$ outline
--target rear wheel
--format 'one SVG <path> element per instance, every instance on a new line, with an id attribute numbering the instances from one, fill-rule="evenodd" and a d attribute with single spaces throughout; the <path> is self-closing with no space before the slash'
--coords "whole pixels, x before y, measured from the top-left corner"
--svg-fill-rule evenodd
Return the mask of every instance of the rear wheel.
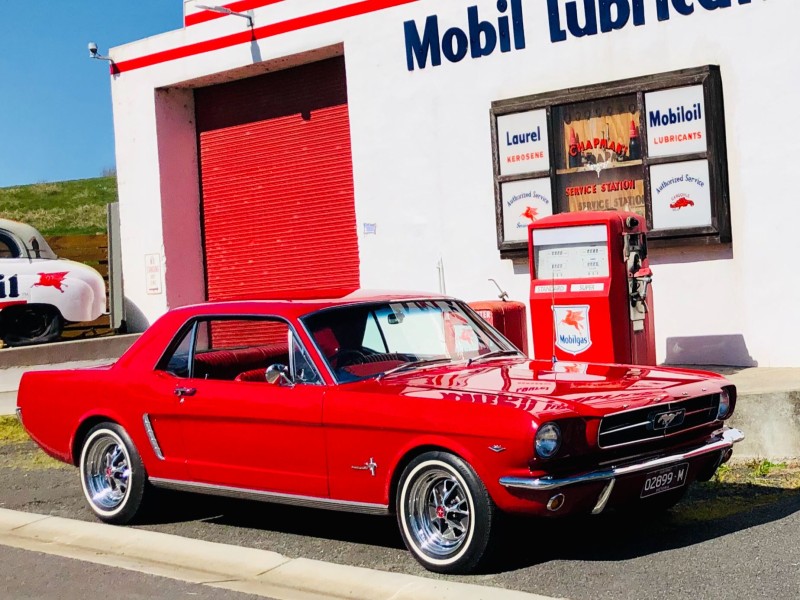
<path id="1" fill-rule="evenodd" d="M 146 475 L 140 455 L 124 429 L 116 423 L 106 422 L 97 425 L 90 430 L 83 445 L 79 463 L 82 488 L 88 504 L 97 517 L 108 523 L 117 524 L 124 524 L 132 521 L 140 514 L 146 490 Z"/>
<path id="2" fill-rule="evenodd" d="M 496 513 L 496 508 L 485 487 L 469 464 L 454 455 L 443 452 L 428 452 L 414 459 L 404 470 L 399 483 L 397 495 L 397 514 L 400 531 L 406 545 L 420 563 L 429 570 L 441 573 L 469 573 L 485 562 Z"/>
<path id="3" fill-rule="evenodd" d="M 4 310 L 0 316 L 3 343 L 9 346 L 22 346 L 50 342 L 59 339 L 63 330 L 64 321 L 59 310 L 53 306 L 47 305 L 34 305 L 12 306 Z"/>

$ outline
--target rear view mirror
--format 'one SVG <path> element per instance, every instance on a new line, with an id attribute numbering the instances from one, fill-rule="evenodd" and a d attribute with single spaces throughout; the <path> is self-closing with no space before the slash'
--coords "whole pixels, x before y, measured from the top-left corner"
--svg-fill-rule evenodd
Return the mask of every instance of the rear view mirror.
<path id="1" fill-rule="evenodd" d="M 271 364 L 266 370 L 265 378 L 269 384 L 294 386 L 288 374 L 288 367 L 281 364 Z"/>
<path id="2" fill-rule="evenodd" d="M 395 325 L 402 322 L 405 316 L 401 313 L 388 313 L 387 320 L 390 325 Z"/>

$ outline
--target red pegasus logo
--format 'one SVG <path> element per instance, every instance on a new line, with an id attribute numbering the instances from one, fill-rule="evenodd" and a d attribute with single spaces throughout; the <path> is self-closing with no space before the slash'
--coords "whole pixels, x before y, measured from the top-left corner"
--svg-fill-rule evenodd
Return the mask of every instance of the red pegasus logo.
<path id="1" fill-rule="evenodd" d="M 670 208 L 674 210 L 679 210 L 686 207 L 692 206 L 696 203 L 689 199 L 684 197 L 680 197 L 674 202 L 670 204 Z"/>
<path id="2" fill-rule="evenodd" d="M 578 365 L 572 364 L 570 365 L 566 365 L 564 368 L 564 372 L 567 373 L 579 373 L 580 369 Z"/>
<path id="3" fill-rule="evenodd" d="M 583 329 L 581 323 L 584 319 L 582 311 L 577 311 L 567 310 L 564 319 L 560 322 L 566 325 L 574 327 L 579 333 L 583 333 Z"/>
<path id="4" fill-rule="evenodd" d="M 531 222 L 535 221 L 538 217 L 538 209 L 528 206 L 522 214 L 523 217 L 530 219 Z"/>
<path id="5" fill-rule="evenodd" d="M 52 273 L 37 273 L 40 277 L 39 281 L 32 286 L 35 287 L 53 287 L 62 293 L 64 293 L 63 285 L 65 287 L 64 280 L 68 272 L 54 272 Z"/>

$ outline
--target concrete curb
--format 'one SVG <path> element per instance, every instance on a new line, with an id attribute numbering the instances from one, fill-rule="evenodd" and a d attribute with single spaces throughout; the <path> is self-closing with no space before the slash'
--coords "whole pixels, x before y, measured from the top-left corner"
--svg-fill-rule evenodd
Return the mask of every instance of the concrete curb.
<path id="1" fill-rule="evenodd" d="M 273 552 L 192 539 L 129 527 L 121 527 L 9 510 L 0 508 L 0 544 L 197 583 L 284 600 L 318 600 L 336 598 L 359 600 L 554 600 L 544 596 L 504 589 L 333 564 L 304 558 L 292 559 Z"/>
<path id="2" fill-rule="evenodd" d="M 0 369 L 25 366 L 54 364 L 66 362 L 99 360 L 104 359 L 116 359 L 124 353 L 141 334 L 140 333 L 108 336 L 89 339 L 67 341 L 29 346 L 0 349 Z"/>

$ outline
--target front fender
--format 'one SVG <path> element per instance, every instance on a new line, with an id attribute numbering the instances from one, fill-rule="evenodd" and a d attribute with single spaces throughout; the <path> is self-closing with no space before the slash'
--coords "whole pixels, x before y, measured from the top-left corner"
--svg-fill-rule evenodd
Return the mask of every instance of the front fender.
<path id="1" fill-rule="evenodd" d="M 102 313 L 97 311 L 95 293 L 91 285 L 81 279 L 67 276 L 56 286 L 35 283 L 30 287 L 29 304 L 48 304 L 57 307 L 65 320 L 73 322 L 90 321 L 97 319 Z"/>

